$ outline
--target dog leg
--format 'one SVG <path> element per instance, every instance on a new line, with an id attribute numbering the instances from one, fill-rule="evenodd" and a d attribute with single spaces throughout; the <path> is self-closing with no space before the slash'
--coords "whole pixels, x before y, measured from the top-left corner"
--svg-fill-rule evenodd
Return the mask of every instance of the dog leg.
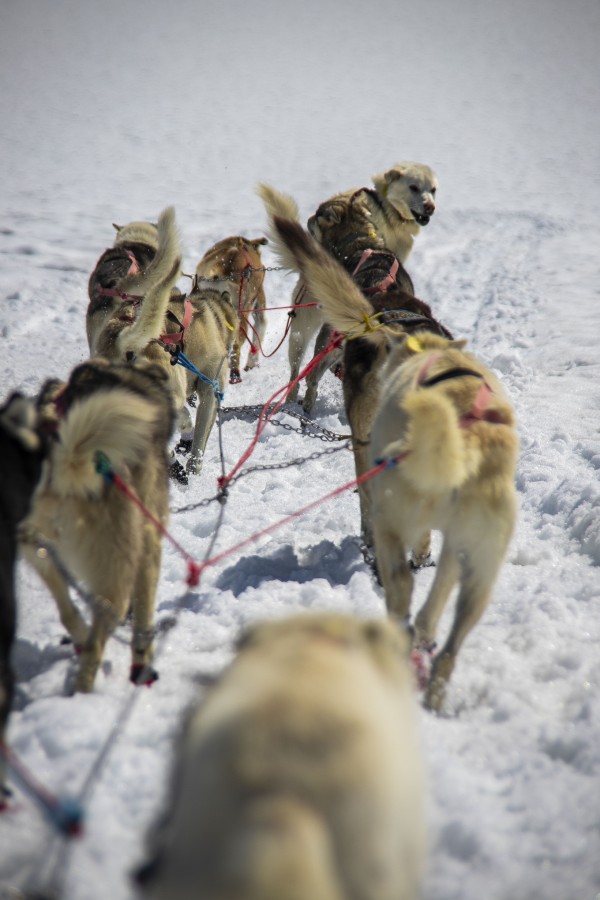
<path id="1" fill-rule="evenodd" d="M 460 571 L 455 549 L 446 538 L 444 541 L 435 577 L 427 599 L 417 616 L 415 622 L 415 646 L 423 648 L 429 648 L 434 644 L 438 623 L 453 588 L 458 580 Z"/>
<path id="2" fill-rule="evenodd" d="M 254 329 L 252 333 L 251 345 L 256 346 L 256 352 L 252 352 L 252 346 L 250 347 L 245 367 L 246 372 L 258 366 L 260 359 L 260 351 L 262 348 L 267 324 L 265 311 L 266 305 L 266 300 L 264 290 L 261 286 L 257 295 L 252 315 L 254 322 Z"/>
<path id="3" fill-rule="evenodd" d="M 496 566 L 488 553 L 482 553 L 477 563 L 473 565 L 471 560 L 466 559 L 462 560 L 461 583 L 452 627 L 448 638 L 439 654 L 435 658 L 425 696 L 425 706 L 435 712 L 440 712 L 443 703 L 447 684 L 453 671 L 458 653 L 466 637 L 480 619 L 488 605 L 492 589 L 499 567 L 502 554 L 493 556 L 498 560 Z"/>
<path id="4" fill-rule="evenodd" d="M 88 636 L 89 628 L 79 611 L 70 599 L 68 585 L 51 560 L 43 550 L 36 550 L 31 544 L 25 543 L 26 537 L 20 548 L 23 555 L 34 569 L 36 570 L 55 600 L 61 622 L 72 640 L 76 648 L 82 647 Z"/>
<path id="5" fill-rule="evenodd" d="M 323 322 L 321 311 L 315 307 L 305 308 L 293 309 L 290 314 L 292 318 L 292 324 L 290 329 L 288 347 L 288 356 L 290 367 L 290 382 L 294 381 L 299 375 L 301 364 L 311 338 Z M 294 306 L 314 301 L 305 289 L 303 282 L 299 279 L 292 296 L 292 302 Z M 296 384 L 287 396 L 288 402 L 296 402 L 300 385 Z"/>
<path id="6" fill-rule="evenodd" d="M 230 370 L 229 377 L 229 383 L 231 384 L 242 383 L 240 368 L 241 344 L 243 340 L 243 335 L 241 338 L 236 338 L 232 344 L 229 355 L 229 366 Z"/>
<path id="7" fill-rule="evenodd" d="M 133 621 L 131 679 L 135 683 L 150 683 L 158 677 L 157 673 L 149 667 L 153 654 L 154 623 L 156 590 L 160 570 L 161 550 L 161 539 L 153 524 L 144 525 L 142 563 L 139 567 L 134 588 Z M 143 674 L 143 682 L 138 680 Z"/>
<path id="8" fill-rule="evenodd" d="M 75 692 L 88 693 L 92 691 L 95 679 L 103 654 L 106 643 L 116 624 L 125 617 L 127 613 L 131 591 L 121 593 L 115 598 L 111 598 L 110 610 L 99 606 L 95 609 L 90 630 L 81 652 L 75 686 Z"/>
<path id="9" fill-rule="evenodd" d="M 306 377 L 306 390 L 302 405 L 305 413 L 310 413 L 317 398 L 319 382 L 327 370 L 332 366 L 336 356 L 341 356 L 340 353 L 332 352 L 323 357 L 311 370 Z M 329 342 L 333 330 L 329 325 L 325 324 L 321 328 L 316 339 L 313 358 L 325 350 Z"/>
<path id="10" fill-rule="evenodd" d="M 216 401 L 212 386 L 199 381 L 197 389 L 198 401 L 196 413 L 196 419 L 191 450 L 186 466 L 187 474 L 199 474 L 202 468 L 203 458 L 207 441 L 215 421 L 217 410 Z"/>
<path id="11" fill-rule="evenodd" d="M 406 557 L 406 551 L 396 531 L 387 527 L 384 518 L 378 515 L 374 517 L 373 526 L 377 568 L 384 588 L 387 612 L 403 621 L 408 618 L 413 585 L 413 575 Z"/>

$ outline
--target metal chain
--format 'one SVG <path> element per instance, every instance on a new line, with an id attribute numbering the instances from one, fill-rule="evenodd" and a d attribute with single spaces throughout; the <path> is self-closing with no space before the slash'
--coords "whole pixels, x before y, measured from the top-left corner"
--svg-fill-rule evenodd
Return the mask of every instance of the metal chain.
<path id="1" fill-rule="evenodd" d="M 300 457 L 283 462 L 267 464 L 261 464 L 243 469 L 228 483 L 231 485 L 248 475 L 258 471 L 283 470 L 295 466 L 301 466 L 307 463 L 338 452 L 345 449 L 350 449 L 351 444 L 349 442 L 321 451 L 316 451 L 306 457 Z M 205 507 L 216 501 L 221 502 L 223 497 L 222 493 L 210 498 L 207 498 L 196 503 L 170 510 L 173 515 L 178 513 L 191 511 Z"/>
<path id="2" fill-rule="evenodd" d="M 351 439 L 351 434 L 340 434 L 329 430 L 321 426 L 315 421 L 293 410 L 286 407 L 281 407 L 280 411 L 299 420 L 302 424 L 302 427 L 295 427 L 287 423 L 274 419 L 269 419 L 269 423 L 280 427 L 286 430 L 297 433 L 310 438 L 319 439 L 325 442 L 347 441 Z M 264 409 L 264 405 L 259 404 L 257 405 L 252 405 L 232 407 L 223 407 L 222 412 L 226 414 L 244 413 L 251 414 L 257 418 Z M 316 433 L 312 433 L 306 430 L 308 426 Z"/>

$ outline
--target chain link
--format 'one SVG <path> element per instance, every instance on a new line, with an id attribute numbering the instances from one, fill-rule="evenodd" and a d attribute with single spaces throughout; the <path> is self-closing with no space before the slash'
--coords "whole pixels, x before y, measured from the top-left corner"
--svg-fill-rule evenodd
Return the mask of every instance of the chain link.
<path id="1" fill-rule="evenodd" d="M 329 430 L 321 426 L 315 421 L 291 409 L 285 407 L 281 407 L 280 411 L 285 414 L 293 417 L 297 419 L 302 423 L 302 427 L 294 427 L 293 425 L 274 419 L 269 419 L 269 424 L 281 427 L 286 430 L 300 434 L 304 436 L 329 442 L 347 441 L 351 439 L 351 434 L 340 434 Z M 257 405 L 252 405 L 232 407 L 222 407 L 222 413 L 227 414 L 244 413 L 253 415 L 257 418 L 264 409 L 264 405 L 259 404 Z M 310 427 L 315 433 L 305 430 Z"/>
<path id="2" fill-rule="evenodd" d="M 309 462 L 317 460 L 323 457 L 331 455 L 345 449 L 350 449 L 351 445 L 350 441 L 322 451 L 316 451 L 305 457 L 298 457 L 284 462 L 265 464 L 261 464 L 243 469 L 229 482 L 228 487 L 247 475 L 261 471 L 282 470 L 296 466 L 301 466 Z M 196 503 L 170 510 L 173 515 L 178 513 L 191 511 L 209 506 L 212 503 L 216 501 L 222 502 L 223 498 L 222 492 L 213 497 L 205 499 Z"/>

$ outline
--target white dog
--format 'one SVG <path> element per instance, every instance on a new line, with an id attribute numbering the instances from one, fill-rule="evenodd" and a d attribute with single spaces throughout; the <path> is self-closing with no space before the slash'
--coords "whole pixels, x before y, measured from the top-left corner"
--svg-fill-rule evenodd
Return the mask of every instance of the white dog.
<path id="1" fill-rule="evenodd" d="M 349 190 L 334 196 L 320 205 L 316 212 L 308 221 L 308 228 L 312 235 L 347 268 L 347 260 L 353 260 L 355 248 L 385 249 L 395 256 L 405 277 L 399 286 L 413 294 L 412 283 L 402 268 L 412 249 L 415 238 L 423 227 L 427 225 L 436 208 L 437 177 L 429 166 L 413 162 L 399 162 L 384 172 L 373 176 L 374 188 L 362 188 Z M 324 323 L 322 312 L 315 304 L 321 298 L 313 297 L 300 277 L 292 296 L 294 311 L 290 331 L 288 349 L 291 382 L 297 378 L 310 340 Z M 319 377 L 326 367 L 322 367 L 321 371 L 310 381 L 304 404 L 305 411 L 309 413 L 316 398 Z M 294 203 L 286 211 L 280 210 L 279 214 L 289 219 L 300 221 L 297 208 Z M 287 397 L 291 401 L 296 401 L 298 390 L 297 384 Z M 260 195 L 267 201 L 265 194 Z"/>
<path id="2" fill-rule="evenodd" d="M 188 721 L 175 769 L 170 810 L 154 836 L 153 860 L 137 874 L 152 900 L 417 900 L 424 850 L 422 757 L 417 736 L 413 677 L 408 664 L 409 640 L 392 622 L 318 613 L 300 615 L 257 625 L 241 640 L 238 656 Z"/>

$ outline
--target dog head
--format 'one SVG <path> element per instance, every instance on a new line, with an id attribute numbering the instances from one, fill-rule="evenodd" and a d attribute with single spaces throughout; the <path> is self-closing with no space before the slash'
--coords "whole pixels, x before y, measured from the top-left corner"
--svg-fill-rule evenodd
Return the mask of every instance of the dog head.
<path id="1" fill-rule="evenodd" d="M 20 443 L 25 450 L 31 453 L 40 449 L 41 443 L 38 427 L 38 414 L 34 402 L 16 391 L 7 400 L 0 410 L 0 427 L 14 439 Z"/>
<path id="2" fill-rule="evenodd" d="M 277 620 L 263 621 L 253 624 L 243 632 L 237 643 L 237 650 L 243 652 L 256 648 L 262 654 L 272 650 L 286 653 L 314 642 L 325 642 L 349 651 L 365 653 L 372 663 L 386 677 L 397 678 L 399 666 L 404 667 L 409 657 L 411 644 L 407 629 L 391 619 L 364 619 L 348 615 L 329 613 L 302 613 Z"/>
<path id="3" fill-rule="evenodd" d="M 134 221 L 122 226 L 113 223 L 113 226 L 116 230 L 117 234 L 113 243 L 115 247 L 124 243 L 140 243 L 148 246 L 156 250 L 158 249 L 158 232 L 157 225 L 149 222 L 141 221 Z"/>
<path id="4" fill-rule="evenodd" d="M 427 225 L 435 210 L 435 200 L 438 184 L 437 178 L 430 167 L 423 164 L 411 162 L 399 162 L 386 171 L 373 177 L 373 182 L 380 197 L 385 200 L 404 218 L 415 221 L 418 225 L 423 226 Z"/>

